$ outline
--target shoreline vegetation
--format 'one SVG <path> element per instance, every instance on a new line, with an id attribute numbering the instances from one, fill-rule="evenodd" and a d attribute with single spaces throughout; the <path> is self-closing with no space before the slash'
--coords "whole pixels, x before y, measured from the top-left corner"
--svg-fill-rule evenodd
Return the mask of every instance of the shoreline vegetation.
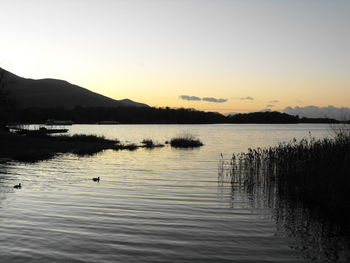
<path id="1" fill-rule="evenodd" d="M 82 156 L 94 155 L 105 150 L 135 150 L 139 148 L 144 148 L 151 149 L 163 147 L 169 142 L 163 144 L 157 143 L 150 139 L 145 139 L 139 144 L 132 143 L 128 144 L 121 144 L 119 140 L 110 140 L 102 136 L 88 135 L 74 135 L 70 136 L 66 135 L 62 135 L 52 136 L 43 134 L 41 135 L 22 135 L 0 129 L 0 161 L 14 160 L 24 162 L 34 162 L 49 159 L 59 154 L 70 153 Z M 181 138 L 181 145 L 173 146 L 180 148 L 198 147 L 204 145 L 192 135 L 188 135 L 185 137 Z M 171 139 L 176 140 L 177 138 Z"/>
<path id="2" fill-rule="evenodd" d="M 250 149 L 244 153 L 234 154 L 230 160 L 225 160 L 222 155 L 219 165 L 219 178 L 228 178 L 231 182 L 232 187 L 239 187 L 251 191 L 256 187 L 261 187 L 265 189 L 273 189 L 281 199 L 289 200 L 301 207 L 307 208 L 326 219 L 339 225 L 345 233 L 350 234 L 350 226 L 348 223 L 350 219 L 350 129 L 337 129 L 333 138 L 316 139 L 312 137 L 298 141 L 295 139 L 287 143 L 281 143 L 274 147 Z"/>

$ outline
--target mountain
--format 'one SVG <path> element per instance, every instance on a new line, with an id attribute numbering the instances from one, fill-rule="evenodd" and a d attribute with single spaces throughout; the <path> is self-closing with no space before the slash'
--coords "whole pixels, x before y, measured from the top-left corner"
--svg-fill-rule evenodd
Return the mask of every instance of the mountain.
<path id="1" fill-rule="evenodd" d="M 6 88 L 16 101 L 16 106 L 19 108 L 29 108 L 33 107 L 42 108 L 54 108 L 59 107 L 71 109 L 77 106 L 86 107 L 149 107 L 148 105 L 127 99 L 119 100 L 115 100 L 81 87 L 62 80 L 54 79 L 41 79 L 37 80 L 24 78 L 18 76 L 1 68 L 0 69 L 0 74 L 4 78 L 3 82 Z"/>

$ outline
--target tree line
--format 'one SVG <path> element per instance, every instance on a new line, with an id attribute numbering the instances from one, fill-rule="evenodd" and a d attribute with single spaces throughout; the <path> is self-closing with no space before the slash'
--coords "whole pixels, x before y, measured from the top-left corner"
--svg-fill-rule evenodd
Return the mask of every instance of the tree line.
<path id="1" fill-rule="evenodd" d="M 278 112 L 263 112 L 245 113 L 226 116 L 216 112 L 206 112 L 185 108 L 177 108 L 177 109 L 166 107 L 162 108 L 148 107 L 117 107 L 113 108 L 97 107 L 82 107 L 78 106 L 73 109 L 57 108 L 50 108 L 46 109 L 42 108 L 12 109 L 11 115 L 7 115 L 6 121 L 25 123 L 45 123 L 48 119 L 65 120 L 70 120 L 75 123 L 94 124 L 103 121 L 113 121 L 125 124 L 201 124 L 224 123 L 292 123 L 336 123 L 336 120 L 324 118 L 315 119 L 305 118 L 301 118 L 284 113 Z"/>

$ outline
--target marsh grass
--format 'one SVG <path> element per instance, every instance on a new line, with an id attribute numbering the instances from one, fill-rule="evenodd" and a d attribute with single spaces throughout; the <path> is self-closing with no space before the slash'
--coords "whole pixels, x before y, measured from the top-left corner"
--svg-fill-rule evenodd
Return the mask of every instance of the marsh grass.
<path id="1" fill-rule="evenodd" d="M 182 148 L 191 148 L 203 146 L 203 143 L 197 138 L 194 135 L 186 133 L 187 134 L 183 134 L 171 139 L 170 141 L 170 145 L 173 147 Z"/>
<path id="2" fill-rule="evenodd" d="M 228 161 L 222 157 L 219 163 L 219 177 L 229 177 L 233 186 L 243 187 L 247 189 L 259 186 L 263 187 L 276 186 L 278 195 L 297 202 L 300 202 L 311 208 L 321 212 L 335 220 L 340 221 L 345 224 L 350 217 L 350 134 L 345 132 L 339 132 L 332 138 L 317 139 L 313 138 L 303 139 L 299 141 L 295 139 L 287 143 L 281 143 L 274 147 L 250 149 L 246 153 L 234 154 Z"/>
<path id="3" fill-rule="evenodd" d="M 129 143 L 131 144 L 118 144 L 112 147 L 111 149 L 118 150 L 128 150 L 132 151 L 137 149 L 141 146 L 139 146 L 133 143 Z"/>
<path id="4" fill-rule="evenodd" d="M 141 143 L 146 147 L 150 148 L 154 147 L 155 143 L 154 144 L 153 140 L 149 139 L 143 139 Z"/>
<path id="5" fill-rule="evenodd" d="M 165 147 L 163 146 L 165 145 L 154 142 L 152 139 L 143 139 L 141 142 L 142 145 L 140 147 L 151 149 L 158 147 Z"/>

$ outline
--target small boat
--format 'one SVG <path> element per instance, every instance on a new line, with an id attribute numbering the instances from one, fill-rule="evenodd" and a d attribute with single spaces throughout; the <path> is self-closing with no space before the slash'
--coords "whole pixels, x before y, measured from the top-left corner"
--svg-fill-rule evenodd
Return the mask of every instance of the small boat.
<path id="1" fill-rule="evenodd" d="M 100 181 L 100 177 L 96 177 L 98 178 L 92 178 L 93 181 L 98 182 Z"/>

